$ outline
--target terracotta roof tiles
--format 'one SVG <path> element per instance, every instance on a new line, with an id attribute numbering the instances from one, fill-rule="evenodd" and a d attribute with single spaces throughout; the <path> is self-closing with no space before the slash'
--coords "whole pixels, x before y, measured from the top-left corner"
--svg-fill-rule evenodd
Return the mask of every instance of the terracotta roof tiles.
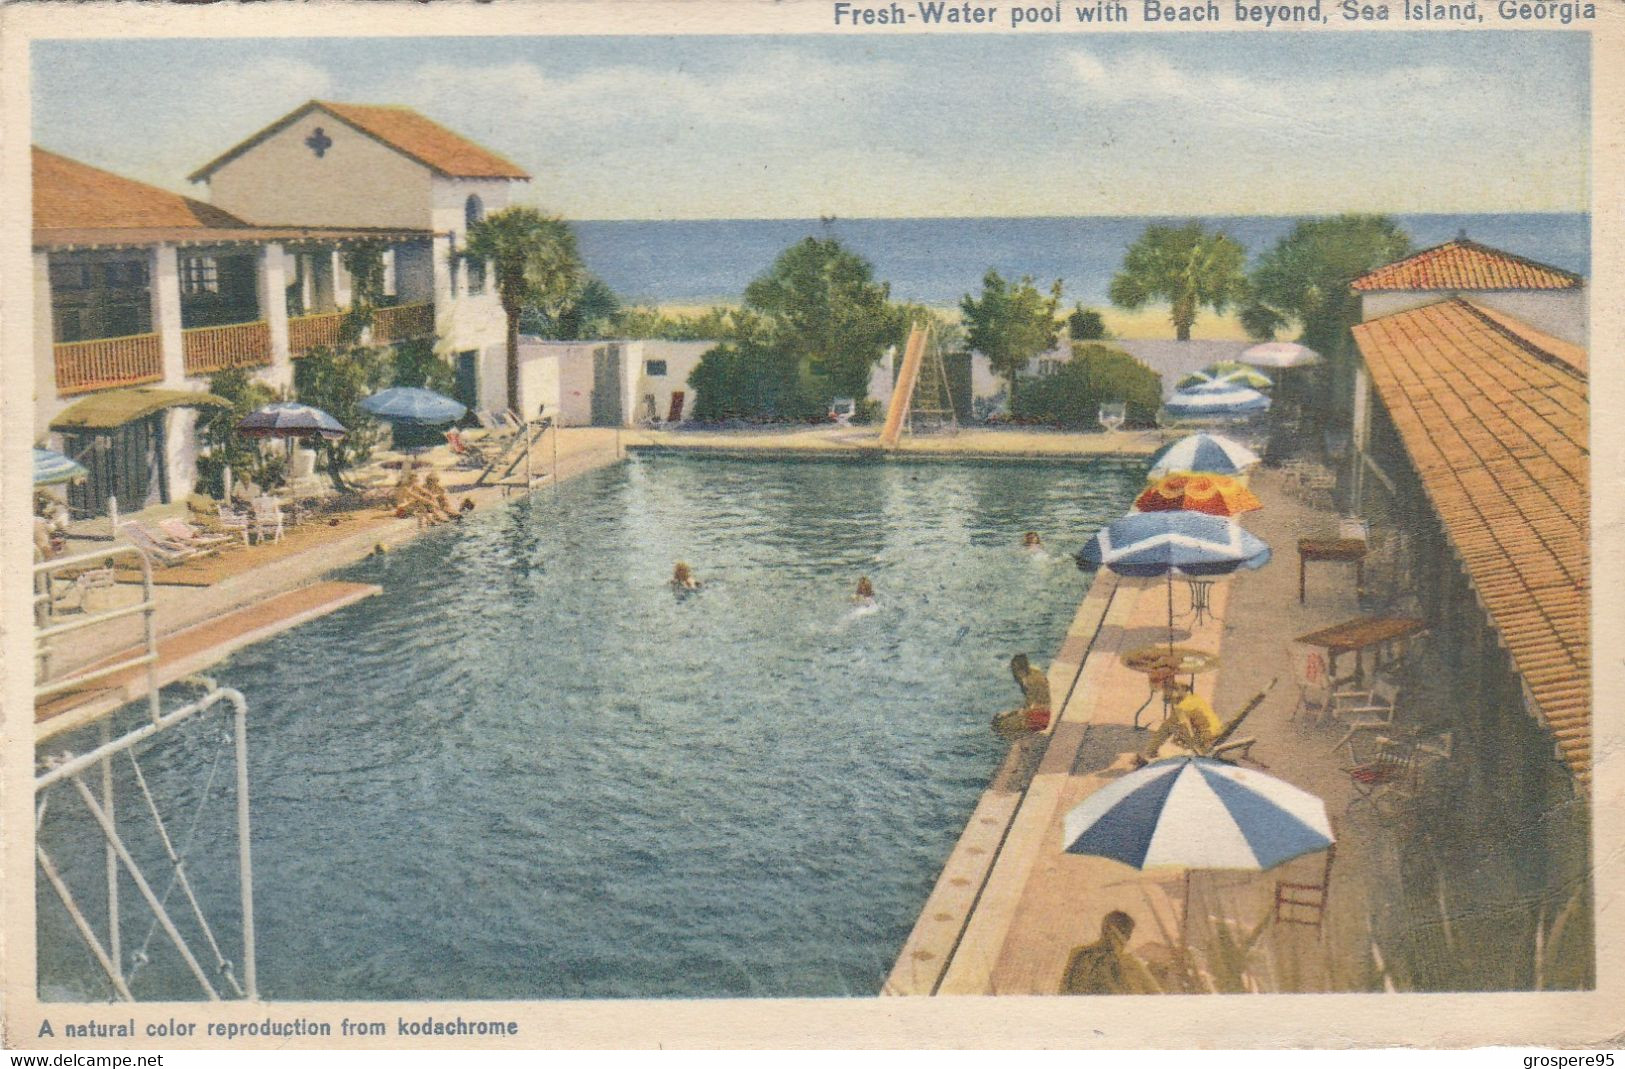
<path id="1" fill-rule="evenodd" d="M 1417 253 L 1409 257 L 1376 269 L 1353 280 L 1350 286 L 1357 292 L 1396 291 L 1553 290 L 1578 288 L 1585 283 L 1581 276 L 1495 249 L 1461 238 Z"/>
<path id="2" fill-rule="evenodd" d="M 1591 695 L 1588 392 L 1583 355 L 1553 353 L 1540 343 L 1549 340 L 1510 317 L 1454 299 L 1364 322 L 1353 330 L 1377 393 L 1390 416 L 1427 494 L 1535 705 L 1578 783 L 1589 788 L 1591 768 Z"/>
<path id="3" fill-rule="evenodd" d="M 447 177 L 528 180 L 530 176 L 512 162 L 404 106 L 366 105 L 312 100 L 222 154 L 189 176 L 189 181 L 199 181 L 314 110 L 321 110 L 438 173 Z"/>
<path id="4" fill-rule="evenodd" d="M 219 208 L 67 158 L 35 146 L 32 155 L 34 226 L 37 230 L 175 228 L 224 228 L 244 226 L 243 221 Z"/>

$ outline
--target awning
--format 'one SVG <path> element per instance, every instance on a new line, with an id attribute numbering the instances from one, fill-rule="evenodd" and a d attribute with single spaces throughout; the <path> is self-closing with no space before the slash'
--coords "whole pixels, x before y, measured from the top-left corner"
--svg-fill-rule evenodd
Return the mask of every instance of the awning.
<path id="1" fill-rule="evenodd" d="M 231 408 L 231 402 L 210 393 L 146 387 L 103 391 L 83 398 L 60 413 L 50 424 L 51 431 L 66 432 L 104 431 L 113 429 L 171 407 L 210 407 Z"/>

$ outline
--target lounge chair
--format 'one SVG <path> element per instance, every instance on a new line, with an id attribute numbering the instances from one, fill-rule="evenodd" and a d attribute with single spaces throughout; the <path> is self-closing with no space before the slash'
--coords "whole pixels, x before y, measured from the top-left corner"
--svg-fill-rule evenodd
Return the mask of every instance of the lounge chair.
<path id="1" fill-rule="evenodd" d="M 253 526 L 252 517 L 248 511 L 236 511 L 223 504 L 218 509 L 216 517 L 221 529 L 227 533 L 228 537 L 240 537 L 244 547 L 249 545 Z"/>
<path id="2" fill-rule="evenodd" d="M 478 445 L 467 440 L 460 431 L 454 428 L 445 433 L 447 443 L 456 459 L 456 466 L 461 469 L 470 470 L 482 470 L 492 462 L 493 457 Z"/>
<path id="3" fill-rule="evenodd" d="M 171 542 L 195 549 L 202 553 L 214 552 L 236 540 L 235 536 L 227 534 L 208 534 L 200 531 L 182 519 L 170 518 L 160 522 L 159 527 L 164 536 Z"/>
<path id="4" fill-rule="evenodd" d="M 198 550 L 174 542 L 166 538 L 159 538 L 136 521 L 124 521 L 119 526 L 120 533 L 147 557 L 167 567 L 182 563 L 200 555 Z"/>
<path id="5" fill-rule="evenodd" d="M 284 518 L 280 503 L 274 498 L 266 494 L 254 499 L 253 504 L 255 527 L 262 544 L 268 535 L 273 542 L 279 542 L 283 536 L 284 526 Z"/>

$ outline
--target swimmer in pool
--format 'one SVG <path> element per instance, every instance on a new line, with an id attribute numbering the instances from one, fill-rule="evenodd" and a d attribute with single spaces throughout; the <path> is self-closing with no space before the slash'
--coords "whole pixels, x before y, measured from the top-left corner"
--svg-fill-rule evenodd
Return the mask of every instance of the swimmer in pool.
<path id="1" fill-rule="evenodd" d="M 861 576 L 851 601 L 859 605 L 873 605 L 875 601 L 875 592 L 870 579 L 866 576 Z"/>
<path id="2" fill-rule="evenodd" d="M 1023 540 L 1023 548 L 1030 550 L 1043 550 L 1043 544 L 1039 535 L 1036 531 L 1030 530 L 1025 533 Z"/>
<path id="3" fill-rule="evenodd" d="M 685 562 L 680 561 L 675 564 L 673 576 L 669 582 L 673 589 L 679 591 L 694 591 L 701 589 L 701 584 L 693 575 L 689 565 Z"/>

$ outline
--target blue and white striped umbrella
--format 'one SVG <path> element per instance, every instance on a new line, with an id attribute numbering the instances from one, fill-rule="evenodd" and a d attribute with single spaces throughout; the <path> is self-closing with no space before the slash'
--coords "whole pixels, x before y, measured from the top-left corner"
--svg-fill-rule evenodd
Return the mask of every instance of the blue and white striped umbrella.
<path id="1" fill-rule="evenodd" d="M 1164 406 L 1169 414 L 1177 418 L 1226 418 L 1246 416 L 1267 411 L 1271 403 L 1269 398 L 1257 390 L 1235 383 L 1221 381 L 1206 383 L 1177 391 L 1169 398 Z"/>
<path id="2" fill-rule="evenodd" d="M 298 402 L 288 401 L 273 403 L 262 407 L 244 417 L 235 427 L 238 433 L 256 437 L 308 438 L 319 437 L 328 441 L 336 441 L 346 436 L 347 430 L 339 421 L 324 410 Z"/>
<path id="3" fill-rule="evenodd" d="M 1199 433 L 1183 438 L 1164 448 L 1153 457 L 1150 478 L 1157 479 L 1174 472 L 1198 472 L 1228 475 L 1236 475 L 1259 463 L 1261 458 L 1245 446 L 1224 436 Z"/>
<path id="4" fill-rule="evenodd" d="M 69 482 L 88 475 L 87 469 L 68 457 L 56 451 L 34 447 L 33 452 L 33 485 L 51 485 Z"/>
<path id="5" fill-rule="evenodd" d="M 361 401 L 362 408 L 371 414 L 390 423 L 412 426 L 439 426 L 451 423 L 461 418 L 468 410 L 461 403 L 430 390 L 414 387 L 391 387 Z"/>
<path id="6" fill-rule="evenodd" d="M 1303 855 L 1326 849 L 1335 841 L 1323 800 L 1277 778 L 1208 758 L 1187 756 L 1157 761 L 1107 784 L 1068 812 L 1064 820 L 1063 847 L 1066 852 L 1109 858 L 1141 870 L 1159 867 L 1264 871 Z"/>
<path id="7" fill-rule="evenodd" d="M 1257 569 L 1270 561 L 1270 549 L 1264 542 L 1228 518 L 1183 510 L 1127 514 L 1099 530 L 1076 556 L 1080 567 L 1092 570 L 1103 566 L 1120 575 L 1147 577 L 1169 575 L 1174 570 L 1192 576 L 1228 574 L 1241 568 Z"/>

